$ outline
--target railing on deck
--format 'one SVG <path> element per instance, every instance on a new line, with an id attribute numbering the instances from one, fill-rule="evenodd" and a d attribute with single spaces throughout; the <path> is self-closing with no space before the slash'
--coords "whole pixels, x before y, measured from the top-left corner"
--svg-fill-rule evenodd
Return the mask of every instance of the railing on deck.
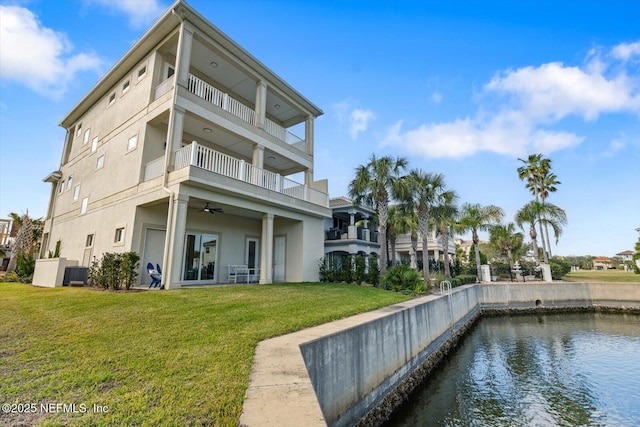
<path id="1" fill-rule="evenodd" d="M 245 122 L 250 124 L 256 126 L 255 118 L 256 114 L 254 110 L 248 107 L 232 97 L 209 84 L 194 75 L 189 74 L 188 86 L 188 90 L 197 96 L 239 118 Z M 282 141 L 304 151 L 304 144 L 300 144 L 304 140 L 289 132 L 278 124 L 265 117 L 264 131 Z"/>
<path id="2" fill-rule="evenodd" d="M 255 185 L 270 190 L 326 207 L 328 206 L 328 195 L 324 193 L 284 177 L 276 173 L 256 167 L 244 161 L 193 142 L 193 143 L 178 150 L 175 154 L 175 170 L 189 166 L 193 166 Z"/>

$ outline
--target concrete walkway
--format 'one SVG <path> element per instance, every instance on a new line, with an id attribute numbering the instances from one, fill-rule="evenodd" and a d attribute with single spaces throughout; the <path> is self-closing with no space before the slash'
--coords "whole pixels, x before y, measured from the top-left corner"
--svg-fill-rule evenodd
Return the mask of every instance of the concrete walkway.
<path id="1" fill-rule="evenodd" d="M 260 342 L 257 347 L 239 425 L 248 427 L 269 426 L 277 427 L 326 426 L 325 421 L 305 365 L 300 348 L 301 344 L 368 322 L 440 297 L 438 294 L 423 297 L 368 312 Z"/>

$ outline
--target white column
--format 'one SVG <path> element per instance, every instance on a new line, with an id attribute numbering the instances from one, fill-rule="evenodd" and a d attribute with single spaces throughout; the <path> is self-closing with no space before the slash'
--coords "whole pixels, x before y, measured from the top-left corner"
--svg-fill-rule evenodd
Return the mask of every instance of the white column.
<path id="1" fill-rule="evenodd" d="M 166 150 L 167 149 L 171 150 L 171 165 L 174 166 L 174 153 L 182 147 L 182 139 L 184 127 L 184 120 L 185 110 L 174 105 L 170 119 L 170 126 L 168 127 L 167 144 Z"/>
<path id="2" fill-rule="evenodd" d="M 252 163 L 252 165 L 261 169 L 263 169 L 264 163 L 264 151 L 265 147 L 260 145 L 255 144 L 253 148 Z"/>
<path id="3" fill-rule="evenodd" d="M 263 128 L 265 123 L 266 111 L 267 85 L 262 81 L 258 81 L 256 87 L 255 117 L 255 127 Z"/>
<path id="4" fill-rule="evenodd" d="M 262 217 L 261 255 L 260 266 L 260 284 L 267 284 L 272 283 L 273 279 L 272 269 L 273 263 L 273 235 L 274 215 L 266 212 Z"/>
<path id="5" fill-rule="evenodd" d="M 167 260 L 167 264 L 163 275 L 169 280 L 162 280 L 166 288 L 180 288 L 181 275 L 184 252 L 184 244 L 186 228 L 187 209 L 189 197 L 185 195 L 177 195 L 174 201 L 173 212 L 172 227 L 168 234 L 170 239 L 169 250 L 169 256 Z"/>
<path id="6" fill-rule="evenodd" d="M 313 154 L 314 148 L 314 120 L 312 116 L 308 116 L 305 123 L 305 136 L 306 150 L 307 154 Z M 307 187 L 311 187 L 314 181 L 314 176 L 313 163 L 312 166 L 304 171 L 305 182 L 304 183 Z"/>
<path id="7" fill-rule="evenodd" d="M 306 150 L 308 154 L 313 154 L 314 148 L 314 120 L 313 116 L 308 116 L 305 122 L 305 136 Z"/>
<path id="8" fill-rule="evenodd" d="M 190 61 L 192 48 L 194 28 L 188 22 L 183 22 L 181 28 L 176 56 L 176 84 L 188 88 L 188 77 L 190 66 Z"/>

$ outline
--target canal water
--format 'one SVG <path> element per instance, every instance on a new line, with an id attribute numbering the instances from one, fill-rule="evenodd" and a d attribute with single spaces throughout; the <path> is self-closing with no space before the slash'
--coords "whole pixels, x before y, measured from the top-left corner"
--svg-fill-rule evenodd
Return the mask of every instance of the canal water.
<path id="1" fill-rule="evenodd" d="M 577 314 L 550 314 L 483 318 L 458 345 L 433 373 L 412 395 L 410 401 L 398 410 L 386 425 L 393 426 L 640 426 L 640 314 L 581 313 Z"/>

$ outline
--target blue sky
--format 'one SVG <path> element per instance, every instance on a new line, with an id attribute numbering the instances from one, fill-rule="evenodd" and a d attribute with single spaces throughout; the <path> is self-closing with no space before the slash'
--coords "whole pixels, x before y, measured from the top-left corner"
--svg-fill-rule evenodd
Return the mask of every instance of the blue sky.
<path id="1" fill-rule="evenodd" d="M 549 200 L 566 210 L 569 222 L 553 254 L 612 255 L 634 247 L 640 218 L 640 1 L 399 1 L 234 1 L 192 0 L 188 3 L 326 112 L 315 123 L 315 179 L 329 178 L 330 196 L 345 195 L 355 167 L 367 161 L 371 154 L 407 156 L 411 167 L 445 174 L 448 186 L 458 192 L 461 202 L 499 205 L 506 211 L 506 221 L 512 221 L 514 213 L 532 198 L 517 176 L 518 159 L 539 151 L 552 160 L 553 169 L 562 183 Z M 118 0 L 0 1 L 0 216 L 28 210 L 36 218 L 45 214 L 51 187 L 41 179 L 59 167 L 64 131 L 57 123 L 170 5 L 166 0 Z"/>

